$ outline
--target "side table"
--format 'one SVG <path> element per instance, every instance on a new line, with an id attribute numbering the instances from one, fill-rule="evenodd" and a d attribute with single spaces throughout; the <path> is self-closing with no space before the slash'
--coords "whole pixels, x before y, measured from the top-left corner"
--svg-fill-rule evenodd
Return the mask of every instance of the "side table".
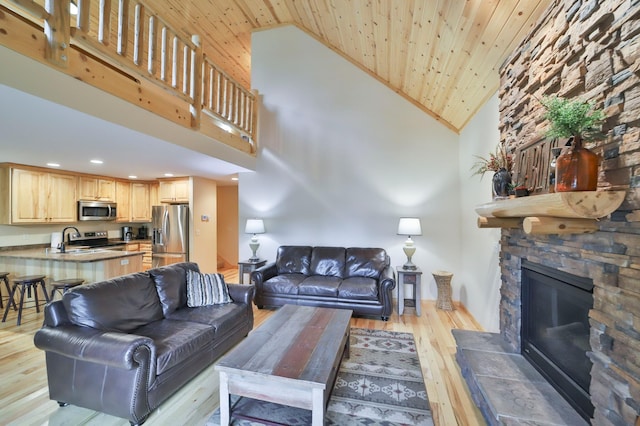
<path id="1" fill-rule="evenodd" d="M 257 261 L 253 261 L 247 260 L 238 262 L 239 274 L 239 283 L 244 285 L 244 274 L 246 273 L 250 274 L 256 269 L 265 265 L 267 261 L 266 259 L 262 259 Z M 249 281 L 250 283 L 250 278 Z"/>
<path id="2" fill-rule="evenodd" d="M 403 316 L 405 304 L 404 287 L 406 285 L 411 285 L 414 287 L 413 292 L 413 299 L 409 299 L 415 307 L 417 317 L 421 315 L 421 278 L 422 272 L 420 268 L 409 270 L 410 269 L 405 269 L 401 266 L 397 266 L 396 270 L 398 274 L 398 314 Z M 409 303 L 407 306 L 411 306 Z"/>
<path id="3" fill-rule="evenodd" d="M 452 302 L 451 289 L 451 281 L 453 273 L 447 271 L 443 271 L 439 270 L 432 273 L 437 285 L 438 294 L 437 295 L 436 308 L 450 311 L 455 309 Z"/>

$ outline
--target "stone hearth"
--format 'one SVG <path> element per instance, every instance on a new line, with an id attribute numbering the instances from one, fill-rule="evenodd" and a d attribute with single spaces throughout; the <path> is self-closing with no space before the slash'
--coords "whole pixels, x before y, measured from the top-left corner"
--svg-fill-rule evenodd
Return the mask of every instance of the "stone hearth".
<path id="1" fill-rule="evenodd" d="M 523 356 L 512 350 L 510 346 L 499 334 L 461 330 L 452 330 L 457 346 L 456 359 L 461 368 L 462 374 L 469 386 L 473 398 L 490 426 L 507 424 L 552 425 L 565 425 L 580 426 L 588 424 L 528 362 Z"/>

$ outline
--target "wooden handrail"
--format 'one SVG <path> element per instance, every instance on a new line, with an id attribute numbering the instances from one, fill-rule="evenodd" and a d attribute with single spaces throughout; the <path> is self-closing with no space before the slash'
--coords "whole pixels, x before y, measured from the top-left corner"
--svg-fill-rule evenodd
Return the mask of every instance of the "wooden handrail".
<path id="1" fill-rule="evenodd" d="M 188 104 L 191 115 L 191 128 L 200 129 L 202 119 L 225 123 L 248 145 L 247 152 L 254 152 L 256 122 L 257 118 L 256 95 L 243 87 L 222 70 L 209 58 L 205 56 L 197 35 L 186 35 L 172 28 L 142 0 L 75 0 L 78 8 L 77 16 L 72 21 L 68 3 L 61 1 L 48 2 L 53 10 L 47 10 L 32 0 L 9 0 L 18 8 L 16 12 L 30 21 L 41 25 L 47 38 L 46 57 L 49 62 L 60 68 L 66 68 L 68 57 L 67 50 L 72 43 L 74 48 L 88 53 L 136 81 L 141 78 L 152 82 Z M 203 117 L 201 111 L 206 111 L 207 115 Z"/>

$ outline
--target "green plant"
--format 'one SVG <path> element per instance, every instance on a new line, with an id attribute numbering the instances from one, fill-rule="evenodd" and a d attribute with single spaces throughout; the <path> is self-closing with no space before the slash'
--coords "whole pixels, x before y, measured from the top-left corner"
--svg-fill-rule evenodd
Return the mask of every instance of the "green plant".
<path id="1" fill-rule="evenodd" d="M 541 104 L 545 107 L 546 111 L 543 117 L 549 121 L 551 126 L 545 135 L 550 138 L 561 138 L 578 137 L 584 140 L 594 140 L 602 137 L 600 127 L 605 117 L 603 110 L 594 109 L 594 102 L 585 102 L 578 100 L 570 100 L 554 96 L 552 97 L 546 97 L 541 100 Z"/>
<path id="2" fill-rule="evenodd" d="M 513 160 L 512 155 L 508 153 L 505 145 L 501 143 L 496 146 L 495 152 L 490 153 L 488 158 L 482 157 L 476 155 L 477 160 L 471 168 L 473 175 L 480 175 L 482 177 L 486 172 L 491 171 L 495 172 L 503 168 L 510 172 L 511 172 L 513 165 Z"/>

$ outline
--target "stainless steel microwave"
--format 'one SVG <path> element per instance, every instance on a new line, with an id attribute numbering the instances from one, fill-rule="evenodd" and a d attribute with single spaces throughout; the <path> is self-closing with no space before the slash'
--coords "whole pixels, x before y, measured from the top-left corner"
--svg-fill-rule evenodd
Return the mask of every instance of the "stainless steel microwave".
<path id="1" fill-rule="evenodd" d="M 95 201 L 86 201 L 80 200 L 78 203 L 78 221 L 101 221 L 116 220 L 117 216 L 117 206 L 115 202 Z"/>

